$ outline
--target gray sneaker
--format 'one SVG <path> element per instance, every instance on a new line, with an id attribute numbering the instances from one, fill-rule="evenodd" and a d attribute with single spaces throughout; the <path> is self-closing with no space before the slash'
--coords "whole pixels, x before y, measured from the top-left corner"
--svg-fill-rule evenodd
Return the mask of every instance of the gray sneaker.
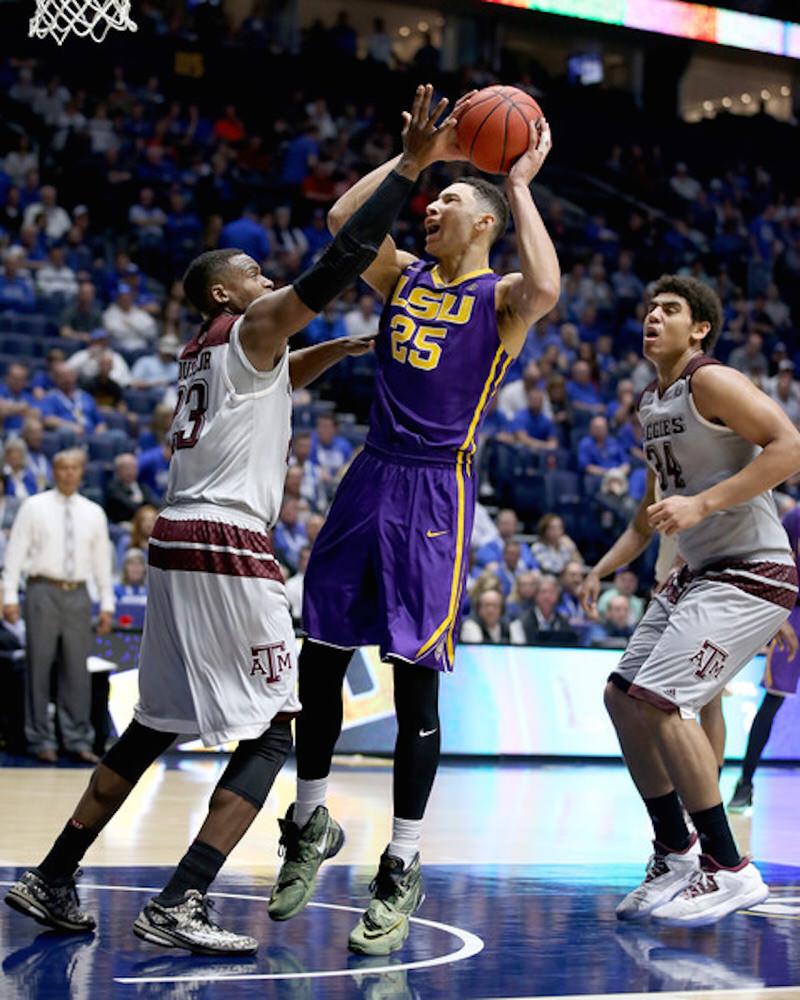
<path id="1" fill-rule="evenodd" d="M 348 947 L 353 952 L 372 955 L 387 955 L 401 947 L 409 932 L 409 918 L 424 900 L 422 876 L 419 855 L 415 856 L 406 869 L 400 858 L 389 855 L 387 849 L 381 857 L 378 873 L 369 886 L 374 898 L 349 936 Z"/>
<path id="2" fill-rule="evenodd" d="M 741 778 L 738 781 L 733 794 L 727 806 L 727 810 L 731 812 L 742 812 L 752 805 L 753 793 L 753 784 Z"/>
<path id="3" fill-rule="evenodd" d="M 199 955 L 251 955 L 257 950 L 258 944 L 256 939 L 225 930 L 213 921 L 208 913 L 213 903 L 196 888 L 185 891 L 183 900 L 179 903 L 167 906 L 151 899 L 142 910 L 133 925 L 134 934 L 143 940 L 165 947 L 178 947 Z"/>
<path id="4" fill-rule="evenodd" d="M 29 869 L 11 886 L 5 897 L 5 902 L 12 908 L 44 925 L 70 933 L 88 933 L 94 931 L 96 924 L 95 919 L 81 910 L 74 877 L 56 882 L 47 881 L 35 870 Z M 76 876 L 81 875 L 78 869 Z"/>
<path id="5" fill-rule="evenodd" d="M 267 910 L 271 919 L 278 921 L 286 920 L 296 915 L 307 903 L 312 895 L 317 872 L 322 862 L 336 855 L 344 843 L 344 832 L 324 806 L 318 806 L 304 827 L 300 829 L 293 821 L 294 803 L 287 809 L 286 818 L 278 821 L 281 831 L 279 850 L 285 858 L 273 887 Z"/>

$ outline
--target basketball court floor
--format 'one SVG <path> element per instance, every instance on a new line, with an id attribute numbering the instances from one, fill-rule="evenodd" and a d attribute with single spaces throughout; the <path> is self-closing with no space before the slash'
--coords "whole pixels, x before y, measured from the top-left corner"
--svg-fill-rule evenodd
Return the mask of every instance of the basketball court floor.
<path id="1" fill-rule="evenodd" d="M 218 756 L 186 754 L 152 766 L 90 853 L 78 888 L 87 909 L 99 918 L 96 935 L 62 937 L 0 906 L 1 1000 L 271 1000 L 488 1000 L 494 998 L 646 996 L 771 1000 L 800 997 L 800 770 L 774 767 L 757 772 L 755 805 L 749 815 L 733 818 L 740 845 L 757 859 L 773 891 L 767 904 L 736 914 L 714 927 L 690 931 L 618 924 L 613 911 L 620 897 L 641 879 L 649 850 L 649 826 L 625 772 L 619 764 L 445 763 L 434 788 L 422 849 L 427 898 L 414 919 L 405 948 L 385 958 L 357 957 L 345 949 L 348 932 L 369 899 L 368 885 L 388 836 L 391 772 L 385 761 L 337 758 L 330 807 L 346 829 L 347 841 L 339 856 L 323 866 L 313 903 L 293 921 L 276 925 L 267 918 L 266 901 L 278 865 L 276 820 L 293 798 L 294 769 L 288 764 L 261 816 L 221 873 L 213 893 L 219 921 L 262 942 L 257 956 L 242 960 L 193 956 L 148 945 L 133 937 L 131 924 L 146 898 L 160 887 L 201 823 L 207 796 L 225 762 Z M 25 865 L 39 862 L 85 784 L 89 772 L 78 768 L 0 767 L 0 888 L 5 888 Z M 732 766 L 722 775 L 723 793 L 729 796 L 737 774 Z"/>

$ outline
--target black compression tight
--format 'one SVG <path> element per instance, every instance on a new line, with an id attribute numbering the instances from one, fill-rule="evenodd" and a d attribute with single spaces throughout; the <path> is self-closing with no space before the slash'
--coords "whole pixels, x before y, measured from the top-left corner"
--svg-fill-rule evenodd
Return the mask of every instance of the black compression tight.
<path id="1" fill-rule="evenodd" d="M 439 671 L 402 661 L 394 664 L 394 693 L 398 727 L 394 759 L 394 814 L 405 819 L 422 819 L 438 765 L 440 750 L 440 736 L 438 710 Z M 352 653 L 306 639 L 299 658 L 299 695 L 303 708 L 296 725 L 297 775 L 302 780 L 316 780 L 328 776 L 335 745 L 341 730 L 343 713 L 342 686 Z"/>
<path id="2" fill-rule="evenodd" d="M 784 699 L 782 695 L 766 693 L 754 719 L 751 728 L 745 757 L 743 761 L 742 776 L 745 781 L 751 782 L 765 746 L 768 741 L 775 716 Z"/>

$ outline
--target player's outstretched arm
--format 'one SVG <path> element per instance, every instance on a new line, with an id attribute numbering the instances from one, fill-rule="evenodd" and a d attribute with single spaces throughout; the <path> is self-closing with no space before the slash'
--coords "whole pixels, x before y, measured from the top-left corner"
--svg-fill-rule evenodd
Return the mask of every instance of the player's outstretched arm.
<path id="1" fill-rule="evenodd" d="M 345 221 L 320 259 L 288 288 L 266 294 L 251 304 L 245 313 L 240 331 L 241 342 L 249 360 L 258 370 L 270 370 L 283 352 L 286 339 L 304 327 L 314 315 L 369 267 L 436 143 L 437 136 L 447 123 L 437 127 L 435 121 L 443 112 L 446 102 L 440 102 L 432 114 L 429 109 L 432 88 L 419 86 L 416 91 L 412 112 L 404 112 L 403 152 L 393 169 L 387 169 L 365 199 Z"/>
<path id="2" fill-rule="evenodd" d="M 648 521 L 647 510 L 655 498 L 655 477 L 653 471 L 648 468 L 645 493 L 631 522 L 610 549 L 603 555 L 594 568 L 588 572 L 579 590 L 580 603 L 588 613 L 595 613 L 600 587 L 600 581 L 621 567 L 634 561 L 647 547 L 653 535 L 653 528 Z"/>
<path id="3" fill-rule="evenodd" d="M 290 352 L 289 358 L 289 371 L 291 384 L 294 389 L 301 388 L 311 383 L 325 371 L 347 356 L 358 356 L 366 353 L 374 347 L 374 337 L 367 335 L 338 338 L 310 347 Z"/>
<path id="4" fill-rule="evenodd" d="M 760 390 L 743 374 L 726 366 L 709 365 L 701 368 L 692 375 L 692 398 L 701 416 L 706 420 L 726 426 L 741 437 L 761 447 L 762 451 L 739 472 L 694 496 L 671 496 L 651 505 L 648 511 L 649 521 L 653 528 L 670 535 L 694 526 L 710 514 L 745 502 L 785 481 L 800 470 L 800 433 L 777 403 Z"/>
<path id="5" fill-rule="evenodd" d="M 500 333 L 504 347 L 509 354 L 516 356 L 521 350 L 530 327 L 555 306 L 560 295 L 560 269 L 555 249 L 530 191 L 530 184 L 541 168 L 552 146 L 550 127 L 544 120 L 540 135 L 534 123 L 530 123 L 530 140 L 528 150 L 513 164 L 506 181 L 506 190 L 517 236 L 521 272 L 505 276 L 498 285 L 497 299 Z"/>
<path id="6" fill-rule="evenodd" d="M 439 160 L 461 160 L 466 159 L 458 147 L 456 136 L 456 116 L 472 96 L 473 91 L 459 99 L 449 117 L 437 127 L 435 123 L 444 114 L 448 102 L 442 98 L 432 110 L 433 87 L 429 84 L 417 87 L 411 112 L 403 112 L 403 133 L 404 153 L 388 161 L 362 178 L 339 198 L 328 213 L 328 225 L 331 233 L 337 233 L 345 222 L 372 194 L 392 170 L 402 171 L 409 141 L 417 140 L 417 146 L 421 146 L 420 139 L 424 139 L 424 148 L 418 150 L 417 156 L 422 158 L 422 169 Z M 364 279 L 384 300 L 390 295 L 403 269 L 417 259 L 413 254 L 398 250 L 392 238 L 387 235 L 380 247 L 374 263 L 363 274 Z"/>

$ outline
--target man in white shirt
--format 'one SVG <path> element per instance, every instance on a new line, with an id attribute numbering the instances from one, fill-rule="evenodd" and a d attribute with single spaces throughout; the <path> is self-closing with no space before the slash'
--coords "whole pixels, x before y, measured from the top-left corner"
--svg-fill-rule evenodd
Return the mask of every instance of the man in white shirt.
<path id="1" fill-rule="evenodd" d="M 103 326 L 109 333 L 116 347 L 124 351 L 135 351 L 150 347 L 157 338 L 157 325 L 155 319 L 144 309 L 135 305 L 133 291 L 130 285 L 122 283 L 118 287 L 116 299 L 103 313 Z"/>
<path id="2" fill-rule="evenodd" d="M 77 296 L 78 290 L 78 281 L 75 271 L 66 264 L 66 255 L 67 247 L 65 242 L 60 239 L 49 242 L 47 260 L 36 274 L 36 287 L 39 294 L 46 297 L 59 295 L 65 298 L 72 298 Z"/>
<path id="3" fill-rule="evenodd" d="M 43 185 L 40 190 L 40 200 L 28 206 L 25 211 L 23 219 L 23 226 L 35 225 L 39 215 L 43 213 L 45 217 L 45 233 L 47 237 L 56 240 L 63 238 L 71 227 L 71 220 L 67 211 L 57 204 L 57 189 L 51 185 Z"/>
<path id="4" fill-rule="evenodd" d="M 99 505 L 78 494 L 87 458 L 81 449 L 58 452 L 53 461 L 54 490 L 28 497 L 20 508 L 8 541 L 3 576 L 3 618 L 13 626 L 20 620 L 19 585 L 23 568 L 28 572 L 25 602 L 28 649 L 25 692 L 25 733 L 32 753 L 43 763 L 55 763 L 57 746 L 53 721 L 49 718 L 50 670 L 61 639 L 57 700 L 57 711 L 64 747 L 74 759 L 93 764 L 99 759 L 91 752 L 94 735 L 90 720 L 91 686 L 86 664 L 92 641 L 91 602 L 87 589 L 88 578 L 93 577 L 100 595 L 100 613 L 96 632 L 103 634 L 111 630 L 114 599 L 111 573 L 111 552 L 106 515 Z"/>
<path id="5" fill-rule="evenodd" d="M 344 317 L 344 322 L 349 336 L 377 336 L 380 315 L 375 312 L 375 296 L 371 294 L 365 294 L 360 297 L 357 307 L 347 312 Z"/>
<path id="6" fill-rule="evenodd" d="M 109 354 L 112 360 L 110 378 L 123 388 L 131 384 L 132 374 L 127 362 L 119 352 L 111 349 L 109 342 L 109 334 L 104 328 L 98 327 L 90 333 L 88 347 L 78 350 L 67 359 L 66 363 L 76 374 L 81 385 L 87 383 L 97 375 L 100 367 L 99 363 L 102 355 Z"/>

